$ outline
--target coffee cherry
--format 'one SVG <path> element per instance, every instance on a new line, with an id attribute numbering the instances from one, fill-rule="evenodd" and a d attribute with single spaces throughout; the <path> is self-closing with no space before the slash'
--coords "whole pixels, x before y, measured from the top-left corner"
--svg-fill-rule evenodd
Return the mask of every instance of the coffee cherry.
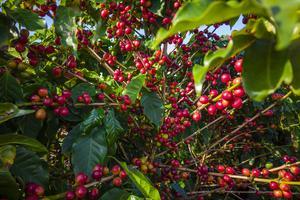
<path id="1" fill-rule="evenodd" d="M 225 166 L 221 165 L 219 165 L 218 164 L 217 169 L 219 173 L 224 173 L 225 171 Z"/>
<path id="2" fill-rule="evenodd" d="M 75 178 L 75 183 L 78 185 L 83 185 L 87 182 L 88 178 L 86 174 L 85 176 L 85 174 L 81 172 L 77 174 Z"/>
<path id="3" fill-rule="evenodd" d="M 288 199 L 292 199 L 293 197 L 293 195 L 291 191 L 283 191 L 282 190 L 283 198 Z"/>
<path id="4" fill-rule="evenodd" d="M 208 96 L 204 95 L 203 95 L 199 98 L 199 102 L 203 104 L 207 104 L 209 101 L 209 100 Z"/>
<path id="5" fill-rule="evenodd" d="M 192 118 L 195 122 L 199 122 L 197 121 L 201 120 L 201 113 L 197 111 L 193 113 Z"/>
<path id="6" fill-rule="evenodd" d="M 61 77 L 62 73 L 62 68 L 58 66 L 59 67 L 54 67 L 52 70 L 52 75 L 57 78 Z"/>
<path id="7" fill-rule="evenodd" d="M 120 187 L 122 184 L 122 179 L 119 177 L 115 177 L 113 180 L 113 185 L 117 187 Z"/>
<path id="8" fill-rule="evenodd" d="M 109 15 L 109 11 L 106 9 L 105 9 L 101 11 L 101 18 L 103 19 L 107 19 L 108 15 Z"/>
<path id="9" fill-rule="evenodd" d="M 296 166 L 291 166 L 290 169 L 291 173 L 295 175 L 296 176 L 300 175 L 300 167 Z"/>
<path id="10" fill-rule="evenodd" d="M 228 174 L 235 174 L 235 172 L 234 168 L 230 167 L 226 167 L 225 172 Z"/>
<path id="11" fill-rule="evenodd" d="M 87 193 L 87 188 L 86 190 L 85 186 L 81 185 L 79 186 L 77 186 L 75 190 L 76 197 L 79 198 L 84 198 L 85 197 Z"/>
<path id="12" fill-rule="evenodd" d="M 41 97 L 45 97 L 48 96 L 48 90 L 45 88 L 40 88 L 38 91 L 38 95 Z"/>
<path id="13" fill-rule="evenodd" d="M 242 67 L 243 63 L 243 59 L 240 59 L 236 61 L 234 65 L 234 67 L 237 73 L 238 72 L 242 72 L 243 66 Z"/>
<path id="14" fill-rule="evenodd" d="M 46 113 L 45 109 L 41 108 L 40 109 L 36 111 L 35 116 L 36 119 L 41 121 L 45 120 L 47 116 L 47 111 Z"/>
<path id="15" fill-rule="evenodd" d="M 25 51 L 25 46 L 23 44 L 19 43 L 18 42 L 15 46 L 16 52 L 17 50 L 20 54 L 21 53 Z"/>
<path id="16" fill-rule="evenodd" d="M 250 176 L 250 170 L 246 168 L 243 168 L 242 170 L 242 174 L 245 176 Z"/>
<path id="17" fill-rule="evenodd" d="M 277 198 L 281 198 L 283 195 L 281 190 L 274 190 L 273 193 L 274 197 Z"/>
<path id="18" fill-rule="evenodd" d="M 279 189 L 279 186 L 277 182 L 271 181 L 269 184 L 269 186 L 271 190 L 275 190 Z"/>
<path id="19" fill-rule="evenodd" d="M 279 188 L 283 191 L 289 191 L 290 190 L 290 186 L 288 184 L 282 183 L 279 185 Z"/>
<path id="20" fill-rule="evenodd" d="M 75 193 L 72 191 L 67 191 L 65 197 L 66 200 L 71 200 L 75 199 Z"/>
<path id="21" fill-rule="evenodd" d="M 117 165 L 113 166 L 113 168 L 111 170 L 112 174 L 114 175 L 118 175 L 120 173 L 121 169 L 119 165 Z"/>
<path id="22" fill-rule="evenodd" d="M 213 105 L 209 105 L 209 107 L 207 109 L 209 115 L 215 115 L 217 111 L 216 107 Z"/>
<path id="23" fill-rule="evenodd" d="M 252 176 L 255 177 L 259 177 L 261 173 L 259 169 L 253 169 L 251 173 Z"/>
<path id="24" fill-rule="evenodd" d="M 35 194 L 40 197 L 43 196 L 45 191 L 43 187 L 41 186 L 37 186 L 35 189 Z"/>
<path id="25" fill-rule="evenodd" d="M 102 171 L 98 170 L 94 170 L 92 173 L 92 178 L 98 181 L 100 180 L 103 174 Z"/>
<path id="26" fill-rule="evenodd" d="M 66 98 L 63 96 L 58 96 L 56 100 L 56 102 L 60 105 L 64 105 L 66 101 Z"/>
<path id="27" fill-rule="evenodd" d="M 95 200 L 96 198 L 97 200 L 100 195 L 99 189 L 97 188 L 93 188 L 89 193 L 89 195 L 90 199 Z"/>
<path id="28" fill-rule="evenodd" d="M 119 177 L 122 179 L 125 179 L 127 177 L 127 173 L 123 170 L 119 173 Z"/>
<path id="29" fill-rule="evenodd" d="M 224 91 L 222 94 L 222 99 L 224 99 L 230 101 L 232 100 L 233 96 L 231 92 L 229 91 Z"/>
<path id="30" fill-rule="evenodd" d="M 243 97 L 245 94 L 245 92 L 243 88 L 241 87 L 236 88 L 233 92 L 234 96 L 239 97 Z"/>
<path id="31" fill-rule="evenodd" d="M 222 74 L 221 77 L 221 81 L 224 83 L 228 83 L 231 79 L 231 78 L 230 74 L 224 73 L 226 74 Z"/>

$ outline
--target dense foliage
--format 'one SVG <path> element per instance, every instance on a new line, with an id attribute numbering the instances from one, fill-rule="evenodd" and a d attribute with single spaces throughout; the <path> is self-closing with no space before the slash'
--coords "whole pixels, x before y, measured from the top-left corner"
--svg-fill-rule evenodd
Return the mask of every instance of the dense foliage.
<path id="1" fill-rule="evenodd" d="M 247 199 L 300 198 L 300 97 L 300 22 L 300 1 L 242 0 L 194 0 L 190 1 L 172 0 L 74 0 L 4 0 L 0 6 L 0 199 L 68 199 L 134 200 L 141 199 Z M 245 26 L 229 35 L 216 34 L 219 29 L 239 23 L 240 19 Z"/>

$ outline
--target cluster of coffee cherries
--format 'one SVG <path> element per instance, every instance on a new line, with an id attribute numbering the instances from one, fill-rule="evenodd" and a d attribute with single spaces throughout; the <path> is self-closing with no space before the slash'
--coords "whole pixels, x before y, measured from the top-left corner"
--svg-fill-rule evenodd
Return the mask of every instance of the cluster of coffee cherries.
<path id="1" fill-rule="evenodd" d="M 121 69 L 116 69 L 114 72 L 113 77 L 115 81 L 119 82 L 123 82 L 124 81 L 124 77 L 123 72 Z"/>
<path id="2" fill-rule="evenodd" d="M 92 99 L 90 95 L 88 94 L 90 93 L 84 92 L 83 93 L 83 94 L 77 97 L 77 101 L 81 103 L 85 103 L 87 105 L 91 103 L 92 101 Z"/>
<path id="3" fill-rule="evenodd" d="M 112 185 L 116 187 L 120 187 L 122 184 L 122 180 L 124 180 L 127 176 L 126 172 L 123 169 L 122 171 L 119 165 L 114 165 L 109 171 L 109 168 L 100 164 L 97 164 L 93 169 L 91 176 L 92 179 L 88 179 L 90 178 L 85 174 L 81 172 L 76 175 L 75 180 L 74 190 L 70 190 L 66 192 L 65 197 L 66 200 L 72 200 L 78 198 L 78 199 L 87 198 L 93 200 L 98 199 L 100 196 L 100 191 L 98 187 L 97 186 L 90 188 L 88 188 L 86 184 L 87 184 L 93 181 L 98 182 L 104 177 L 106 177 L 111 174 L 113 175 L 112 180 Z"/>
<path id="4" fill-rule="evenodd" d="M 110 54 L 110 53 L 107 52 L 103 54 L 103 58 L 108 65 L 110 66 L 114 66 L 117 60 L 117 57 Z"/>
<path id="5" fill-rule="evenodd" d="M 25 199 L 28 200 L 38 200 L 42 197 L 43 197 L 45 192 L 44 188 L 40 185 L 35 183 L 30 182 L 26 184 L 25 189 Z"/>
<path id="6" fill-rule="evenodd" d="M 68 115 L 69 114 L 69 110 L 66 105 L 67 105 L 70 100 L 71 96 L 71 91 L 67 90 L 63 90 L 61 95 L 57 95 L 55 94 L 53 98 L 50 97 L 47 88 L 39 88 L 36 94 L 33 94 L 30 98 L 31 102 L 36 103 L 41 103 L 46 107 L 50 107 L 54 108 L 54 113 L 59 116 L 63 117 Z M 40 120 L 44 120 L 46 117 L 46 110 L 43 108 L 39 108 L 38 105 L 34 105 L 33 107 L 37 109 L 36 113 L 35 114 L 36 119 Z"/>
<path id="7" fill-rule="evenodd" d="M 133 51 L 139 48 L 141 43 L 140 42 L 139 40 L 134 40 L 132 41 L 128 39 L 122 39 L 124 40 L 120 40 L 119 43 L 120 48 L 121 52 L 128 52 Z M 126 30 L 125 28 L 125 32 L 126 34 Z"/>
<path id="8" fill-rule="evenodd" d="M 86 46 L 89 45 L 89 38 L 94 34 L 89 30 L 83 30 L 77 29 L 76 34 L 77 40 L 79 41 L 78 48 L 79 50 L 82 46 Z"/>
<path id="9" fill-rule="evenodd" d="M 42 4 L 37 6 L 37 7 L 32 11 L 36 13 L 41 17 L 45 17 L 48 13 L 51 16 L 52 13 L 55 17 L 57 6 L 55 2 L 53 3 L 50 2 L 52 1 L 47 1 L 50 3 L 46 4 Z"/>
<path id="10" fill-rule="evenodd" d="M 142 157 L 140 158 L 133 158 L 132 161 L 133 165 L 137 166 L 141 171 L 141 172 L 145 174 L 149 173 L 151 174 L 155 174 L 157 169 L 156 169 L 158 165 L 156 164 L 158 163 L 152 162 L 146 157 Z"/>

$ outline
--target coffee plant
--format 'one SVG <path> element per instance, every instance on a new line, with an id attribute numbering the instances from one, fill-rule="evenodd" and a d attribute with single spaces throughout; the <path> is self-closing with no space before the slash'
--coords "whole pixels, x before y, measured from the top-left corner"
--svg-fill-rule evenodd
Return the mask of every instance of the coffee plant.
<path id="1" fill-rule="evenodd" d="M 96 200 L 183 199 L 245 200 L 258 199 L 300 199 L 300 0 L 294 0 L 129 0 L 2 0 L 0 6 L 0 200 L 24 199 L 28 200 L 89 199 Z M 243 25 L 242 29 L 233 31 L 230 35 L 222 34 L 222 27 L 232 27 L 241 21 Z"/>

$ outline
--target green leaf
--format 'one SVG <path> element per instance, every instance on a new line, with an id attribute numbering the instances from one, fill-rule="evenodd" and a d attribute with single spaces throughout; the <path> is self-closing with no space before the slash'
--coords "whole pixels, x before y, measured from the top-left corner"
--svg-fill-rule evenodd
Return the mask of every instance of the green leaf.
<path id="1" fill-rule="evenodd" d="M 152 12 L 157 15 L 162 16 L 162 12 L 165 5 L 165 1 L 163 0 L 152 0 L 151 3 L 151 7 L 148 9 Z"/>
<path id="2" fill-rule="evenodd" d="M 2 13 L 0 13 L 0 31 L 1 29 L 0 34 L 0 48 L 3 45 L 8 44 L 9 38 L 10 40 L 13 36 L 10 32 L 10 30 L 13 24 L 11 18 L 10 18 Z"/>
<path id="3" fill-rule="evenodd" d="M 113 188 L 109 190 L 103 194 L 99 200 L 113 200 L 111 199 L 118 200 L 127 200 L 129 196 L 129 193 L 125 191 L 118 188 Z"/>
<path id="4" fill-rule="evenodd" d="M 144 197 L 153 199 L 154 200 L 160 200 L 160 195 L 158 191 L 155 187 L 153 187 L 151 182 L 139 171 L 135 169 L 129 169 L 126 164 L 127 163 L 121 162 L 120 164 L 122 167 L 126 172 L 128 176 L 135 185 L 144 196 Z"/>
<path id="5" fill-rule="evenodd" d="M 300 59 L 299 55 L 300 47 L 300 39 L 294 41 L 293 42 L 290 46 L 289 51 L 289 58 L 292 65 L 292 69 L 294 73 L 293 74 L 294 77 L 291 84 L 292 91 L 297 95 L 300 95 Z"/>
<path id="6" fill-rule="evenodd" d="M 72 128 L 72 129 L 64 139 L 62 147 L 62 153 L 67 154 L 71 152 L 72 148 L 73 145 L 76 141 L 82 134 L 82 132 L 80 128 L 80 124 L 77 124 L 76 126 Z"/>
<path id="7" fill-rule="evenodd" d="M 11 102 L 15 101 L 19 101 L 23 99 L 23 93 L 20 85 L 14 77 L 8 72 L 7 72 L 3 74 L 0 79 L 0 99 Z"/>
<path id="8" fill-rule="evenodd" d="M 256 0 L 245 0 L 240 2 L 236 1 L 224 1 L 202 0 L 187 1 L 178 11 L 173 19 L 171 28 L 168 30 L 161 28 L 158 32 L 154 41 L 152 45 L 153 48 L 157 47 L 162 41 L 171 36 L 179 32 L 183 32 L 197 28 L 202 25 L 209 25 L 226 21 L 239 16 L 242 14 L 253 14 L 265 16 L 267 15 L 266 10 L 262 6 L 258 4 Z"/>
<path id="9" fill-rule="evenodd" d="M 142 104 L 144 114 L 146 115 L 148 119 L 158 127 L 160 126 L 164 113 L 164 109 L 162 100 L 159 97 L 156 92 L 150 92 L 144 91 L 141 100 L 141 106 Z"/>
<path id="10" fill-rule="evenodd" d="M 34 138 L 36 138 L 41 130 L 43 126 L 43 121 L 39 120 L 36 119 L 34 115 L 28 115 L 23 117 L 17 122 L 19 126 L 20 130 L 23 135 L 28 136 Z"/>
<path id="11" fill-rule="evenodd" d="M 76 21 L 76 17 L 79 16 L 80 12 L 74 9 L 75 8 L 59 6 L 57 9 L 56 14 L 54 21 L 54 25 L 56 33 L 61 36 L 62 40 L 62 44 L 70 46 L 74 49 L 73 50 L 77 49 L 77 39 L 75 34 L 77 27 Z"/>
<path id="12" fill-rule="evenodd" d="M 6 198 L 11 200 L 15 200 L 19 199 L 19 193 L 17 184 L 15 180 L 9 171 L 7 170 L 0 169 L 0 195 L 2 198 Z"/>
<path id="13" fill-rule="evenodd" d="M 4 146 L 0 146 L 0 168 L 5 168 L 3 167 L 11 166 L 14 162 L 14 161 L 16 154 L 16 150 L 15 146 L 10 145 L 6 145 Z"/>
<path id="14" fill-rule="evenodd" d="M 146 199 L 147 200 L 151 200 L 151 198 L 142 198 L 134 195 L 130 195 L 127 199 L 128 200 L 142 200 Z"/>
<path id="15" fill-rule="evenodd" d="M 143 86 L 145 82 L 146 75 L 142 74 L 139 74 L 131 79 L 130 83 L 128 84 L 123 92 L 123 95 L 128 95 L 133 103 L 135 103 L 137 97 Z"/>
<path id="16" fill-rule="evenodd" d="M 12 144 L 15 145 L 21 145 L 33 151 L 37 152 L 44 153 L 48 152 L 47 148 L 42 144 L 38 141 L 32 138 L 21 135 L 15 134 L 2 134 L 4 135 L 0 135 L 0 146 Z"/>
<path id="17" fill-rule="evenodd" d="M 12 167 L 11 168 L 12 173 L 16 176 L 18 176 L 22 178 L 25 183 L 30 182 L 32 182 L 43 185 L 44 187 L 48 185 L 49 178 L 49 174 L 47 168 L 46 169 L 47 164 L 41 159 L 37 156 L 37 154 L 22 147 L 18 147 L 17 149 L 17 153 L 15 161 Z"/>
<path id="18" fill-rule="evenodd" d="M 78 140 L 74 146 L 73 145 L 72 158 L 72 163 L 74 167 L 74 173 L 76 174 L 79 172 L 83 172 L 87 174 L 91 174 L 93 167 L 98 163 L 103 163 L 106 158 L 107 154 L 107 145 L 105 135 L 105 130 L 101 127 L 97 128 L 94 128 L 91 133 L 91 134 L 84 136 Z"/>
<path id="19" fill-rule="evenodd" d="M 18 8 L 17 8 L 13 10 L 9 10 L 8 13 L 10 16 L 20 24 L 28 29 L 28 30 L 33 31 L 45 28 L 45 21 L 41 18 L 39 17 L 37 13 L 34 13 L 26 9 Z"/>
<path id="20" fill-rule="evenodd" d="M 99 127 L 102 123 L 102 119 L 104 118 L 104 110 L 100 108 L 98 109 L 93 109 L 90 113 L 88 117 L 81 123 L 80 124 L 80 130 L 85 133 L 87 134 L 88 133 L 95 127 Z"/>
<path id="21" fill-rule="evenodd" d="M 197 94 L 199 97 L 202 91 L 203 85 L 203 84 L 205 80 L 206 74 L 208 72 L 209 68 L 209 66 L 203 66 L 196 64 L 193 67 L 193 72 L 192 70 L 194 80 L 195 88 Z"/>
<path id="22" fill-rule="evenodd" d="M 251 47 L 246 50 L 243 65 L 243 74 L 242 72 L 243 83 L 247 93 L 251 98 L 257 101 L 261 101 L 262 100 L 277 89 L 285 79 L 290 79 L 284 76 L 291 76 L 291 74 L 284 73 L 285 71 L 286 64 L 288 60 L 288 51 L 276 51 L 275 46 L 273 42 L 269 40 L 257 40 Z"/>
<path id="23" fill-rule="evenodd" d="M 72 89 L 72 98 L 74 102 L 78 102 L 77 101 L 78 96 L 80 96 L 85 92 L 87 92 L 91 97 L 95 95 L 96 94 L 96 90 L 94 86 L 90 84 L 86 83 L 81 83 L 77 85 Z"/>
<path id="24" fill-rule="evenodd" d="M 298 0 L 280 1 L 282 0 L 262 0 L 262 4 L 267 8 L 270 14 L 275 20 L 276 27 L 277 31 L 277 40 L 276 49 L 279 50 L 286 48 L 290 43 L 292 40 L 293 31 L 298 21 L 298 16 L 297 12 L 299 9 L 300 5 L 300 1 Z"/>
<path id="25" fill-rule="evenodd" d="M 113 109 L 110 109 L 107 114 L 105 118 L 105 125 L 106 133 L 106 137 L 108 144 L 108 146 L 114 145 L 118 139 L 121 132 L 124 131 L 124 130 L 121 125 L 119 121 L 116 119 L 115 114 Z"/>
<path id="26" fill-rule="evenodd" d="M 17 106 L 11 103 L 0 103 L 0 124 L 13 118 L 18 117 L 25 115 L 30 114 L 34 112 L 34 110 L 19 110 Z"/>

